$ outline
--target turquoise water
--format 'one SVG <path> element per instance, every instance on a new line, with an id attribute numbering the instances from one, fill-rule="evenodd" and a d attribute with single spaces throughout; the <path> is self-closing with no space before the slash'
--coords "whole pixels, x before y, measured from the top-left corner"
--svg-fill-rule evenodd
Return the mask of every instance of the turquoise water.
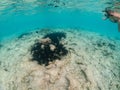
<path id="1" fill-rule="evenodd" d="M 20 11 L 9 12 L 10 9 L 8 7 L 7 9 L 2 11 L 4 13 L 0 15 L 0 38 L 1 40 L 4 38 L 21 34 L 22 33 L 37 29 L 44 28 L 64 28 L 62 29 L 68 28 L 79 29 L 88 30 L 94 32 L 96 32 L 102 34 L 111 36 L 115 36 L 119 37 L 120 34 L 119 33 L 117 29 L 117 24 L 113 23 L 108 20 L 106 20 L 106 21 L 101 18 L 105 15 L 103 15 L 102 11 L 98 11 L 101 12 L 101 13 L 77 9 L 65 8 L 66 9 L 61 8 L 45 7 L 41 7 L 37 8 L 32 8 L 35 9 L 33 10 L 23 11 L 22 10 Z M 35 10 L 36 11 L 34 14 L 34 11 Z M 85 6 L 83 7 L 88 7 L 86 6 Z M 13 6 L 12 8 L 14 9 Z M 32 13 L 33 11 L 33 14 L 30 13 Z M 27 11 L 27 15 L 26 13 Z M 88 8 L 89 10 L 89 7 Z"/>

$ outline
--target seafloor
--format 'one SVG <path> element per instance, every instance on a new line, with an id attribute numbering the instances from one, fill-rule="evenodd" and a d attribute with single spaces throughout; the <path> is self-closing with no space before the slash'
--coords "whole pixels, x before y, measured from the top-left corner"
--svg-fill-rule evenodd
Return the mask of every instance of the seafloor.
<path id="1" fill-rule="evenodd" d="M 81 30 L 65 29 L 67 30 L 61 29 L 42 29 L 44 30 L 39 30 L 24 34 L 20 36 L 13 39 L 7 40 L 1 43 L 0 48 L 0 90 L 120 90 L 120 38 L 113 38 L 101 35 L 91 32 Z M 65 32 L 67 36 L 65 40 L 64 41 L 65 47 L 68 49 L 69 53 L 60 60 L 56 60 L 56 61 L 50 63 L 50 65 L 46 66 L 37 64 L 37 62 L 33 61 L 31 61 L 31 56 L 32 58 L 30 51 L 31 46 L 33 45 L 36 39 L 40 39 L 47 33 L 56 32 L 54 31 L 61 32 Z"/>

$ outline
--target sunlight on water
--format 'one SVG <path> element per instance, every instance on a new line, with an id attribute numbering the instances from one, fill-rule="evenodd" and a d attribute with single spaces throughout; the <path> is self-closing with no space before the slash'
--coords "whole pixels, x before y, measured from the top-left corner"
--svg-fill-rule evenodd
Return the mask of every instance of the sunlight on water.
<path id="1" fill-rule="evenodd" d="M 6 9 L 9 13 L 12 12 L 20 11 L 33 10 L 33 8 L 37 8 L 42 6 L 47 7 L 47 6 L 51 7 L 55 7 L 68 8 L 72 8 L 81 10 L 86 11 L 98 12 L 101 13 L 101 10 L 104 9 L 105 5 L 106 2 L 110 0 L 96 0 L 98 1 L 92 0 L 86 0 L 88 1 L 82 0 L 72 0 L 74 1 L 70 0 L 2 0 L 0 3 L 1 7 L 0 5 L 0 10 L 3 11 L 2 13 L 1 11 L 1 15 L 3 13 L 4 15 L 4 9 L 5 11 Z"/>

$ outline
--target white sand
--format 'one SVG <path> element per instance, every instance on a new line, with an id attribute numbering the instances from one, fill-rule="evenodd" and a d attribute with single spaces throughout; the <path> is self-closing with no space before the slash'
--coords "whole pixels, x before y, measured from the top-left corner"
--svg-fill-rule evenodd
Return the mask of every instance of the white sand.
<path id="1" fill-rule="evenodd" d="M 72 30 L 68 29 L 68 30 L 57 29 L 55 30 L 42 30 L 39 34 L 35 33 L 34 32 L 30 34 L 23 37 L 24 38 L 10 40 L 3 43 L 4 45 L 0 50 L 0 90 L 120 90 L 120 39 L 116 40 L 113 38 L 109 38 L 92 32 L 82 31 Z M 30 48 L 34 43 L 35 39 L 41 39 L 43 35 L 47 34 L 46 33 L 52 32 L 55 31 L 63 31 L 67 34 L 67 38 L 65 40 L 65 45 L 69 51 L 69 54 L 66 56 L 60 61 L 57 60 L 46 67 L 39 65 L 35 62 L 31 61 Z"/>

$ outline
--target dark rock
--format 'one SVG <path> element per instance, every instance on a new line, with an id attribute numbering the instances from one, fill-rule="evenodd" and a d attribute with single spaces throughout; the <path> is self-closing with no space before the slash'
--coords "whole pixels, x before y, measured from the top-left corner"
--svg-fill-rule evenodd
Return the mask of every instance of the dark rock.
<path id="1" fill-rule="evenodd" d="M 57 5 L 53 6 L 56 7 L 60 7 Z"/>
<path id="2" fill-rule="evenodd" d="M 5 68 L 4 70 L 7 71 L 9 70 Z"/>
<path id="3" fill-rule="evenodd" d="M 112 56 L 113 54 L 114 53 L 107 51 L 109 50 L 103 50 L 102 53 L 104 56 Z"/>
<path id="4" fill-rule="evenodd" d="M 56 59 L 60 60 L 62 56 L 63 56 L 67 55 L 68 51 L 61 42 L 60 42 L 62 38 L 66 38 L 66 34 L 62 32 L 54 32 L 56 33 L 51 33 L 46 35 L 39 41 L 34 44 L 31 49 L 31 53 L 33 58 L 31 59 L 37 61 L 40 65 L 45 64 L 46 66 L 50 64 L 48 63 L 56 60 Z"/>
<path id="5" fill-rule="evenodd" d="M 115 45 L 110 43 L 108 45 L 110 49 L 115 50 Z"/>
<path id="6" fill-rule="evenodd" d="M 102 41 L 97 41 L 96 44 L 93 45 L 97 45 L 97 47 L 101 48 L 105 46 L 106 47 L 111 48 L 109 49 L 115 50 L 115 47 L 117 47 L 113 44 L 109 42 L 110 43 L 106 42 L 105 42 L 101 40 Z"/>
<path id="7" fill-rule="evenodd" d="M 63 38 L 66 38 L 66 34 L 62 32 L 54 32 L 56 33 L 51 33 L 44 36 L 43 38 L 50 38 L 52 41 L 52 43 L 55 43 L 59 45 L 60 44 L 60 40 Z"/>
<path id="8" fill-rule="evenodd" d="M 104 42 L 99 42 L 101 43 L 97 43 L 98 48 L 99 47 L 102 47 L 106 45 L 106 43 Z"/>

